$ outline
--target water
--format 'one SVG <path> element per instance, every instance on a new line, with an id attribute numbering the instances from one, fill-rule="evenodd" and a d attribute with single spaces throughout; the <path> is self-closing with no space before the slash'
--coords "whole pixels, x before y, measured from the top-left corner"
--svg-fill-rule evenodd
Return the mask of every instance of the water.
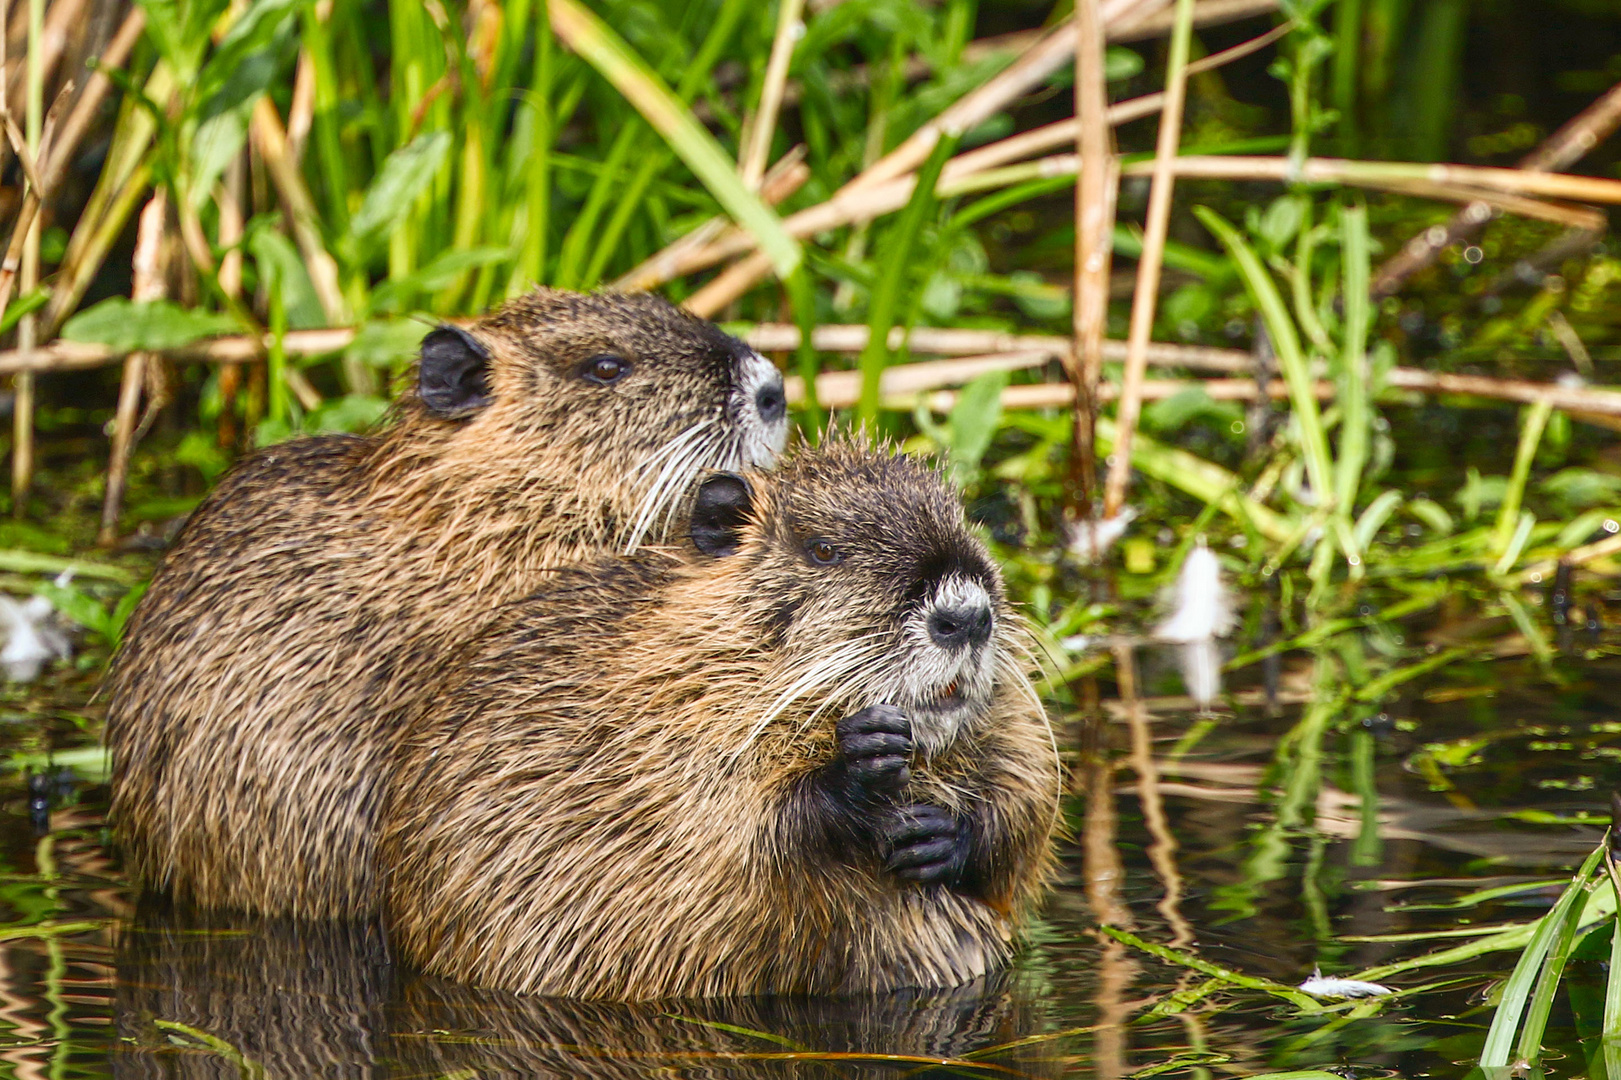
<path id="1" fill-rule="evenodd" d="M 1328 655 L 1291 654 L 1281 670 L 1275 710 L 1259 685 L 1236 688 L 1237 711 L 1197 718 L 1178 696 L 1174 657 L 1139 648 L 1133 664 L 1145 695 L 1133 706 L 1102 685 L 1101 724 L 1062 720 L 1073 783 L 1061 876 L 1016 970 L 983 986 L 873 1000 L 706 1002 L 640 1007 L 544 1001 L 470 990 L 403 970 L 376 929 L 204 921 L 134 897 L 120 879 L 99 821 L 106 790 L 79 783 L 54 792 L 49 833 L 36 839 L 21 775 L 6 773 L 0 844 L 0 1077 L 237 1077 L 750 1076 L 943 1073 L 988 1076 L 1246 1075 L 1280 1069 L 1348 1068 L 1344 1075 L 1460 1076 L 1481 1048 L 1491 989 L 1513 963 L 1511 951 L 1386 979 L 1395 990 L 1425 989 L 1386 1003 L 1333 1003 L 1311 1015 L 1261 990 L 1220 987 L 1176 1015 L 1149 1015 L 1173 994 L 1202 986 L 1206 976 L 1097 934 L 1098 912 L 1145 941 L 1191 949 L 1205 961 L 1292 988 L 1315 968 L 1339 975 L 1468 940 L 1380 941 L 1373 938 L 1519 923 L 1546 911 L 1570 870 L 1600 840 L 1621 757 L 1621 726 L 1608 704 L 1621 697 L 1621 662 L 1601 657 L 1542 669 L 1530 658 L 1455 664 L 1409 684 L 1380 707 L 1323 708 L 1346 686 L 1312 680 Z M 1582 953 L 1572 962 L 1550 1027 L 1548 1076 L 1586 1076 L 1603 988 L 1602 964 Z M 6 714 L 5 748 L 18 753 L 86 744 L 94 713 L 72 683 Z M 1332 642 L 1332 670 L 1345 670 L 1379 635 L 1369 631 Z M 1438 906 L 1495 885 L 1519 890 L 1464 908 Z"/>

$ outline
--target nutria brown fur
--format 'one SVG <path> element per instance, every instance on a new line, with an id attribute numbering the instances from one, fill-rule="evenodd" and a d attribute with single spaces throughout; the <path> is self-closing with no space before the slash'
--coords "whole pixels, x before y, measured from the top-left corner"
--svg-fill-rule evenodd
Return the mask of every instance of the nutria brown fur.
<path id="1" fill-rule="evenodd" d="M 113 756 L 112 817 L 133 879 L 193 904 L 304 917 L 358 916 L 374 909 L 372 855 L 393 711 L 434 678 L 443 654 L 478 631 L 501 604 L 532 592 L 555 568 L 661 536 L 700 468 L 770 464 L 786 434 L 780 375 L 746 345 L 650 296 L 609 297 L 539 291 L 478 322 L 469 332 L 443 327 L 426 337 L 415 383 L 378 434 L 300 439 L 258 452 L 241 463 L 196 511 L 139 605 L 111 674 L 107 741 Z"/>
<path id="2" fill-rule="evenodd" d="M 381 849 L 385 920 L 396 948 L 430 972 L 520 993 L 623 999 L 787 993 L 855 993 L 964 984 L 1007 961 L 1014 929 L 1048 876 L 1060 781 L 1051 730 L 1026 678 L 1022 633 L 983 545 L 966 530 L 959 502 L 928 467 L 851 444 L 800 453 L 772 475 L 714 476 L 701 483 L 691 517 L 696 551 L 577 567 L 507 613 L 449 667 L 456 673 L 420 702 L 402 746 Z"/>

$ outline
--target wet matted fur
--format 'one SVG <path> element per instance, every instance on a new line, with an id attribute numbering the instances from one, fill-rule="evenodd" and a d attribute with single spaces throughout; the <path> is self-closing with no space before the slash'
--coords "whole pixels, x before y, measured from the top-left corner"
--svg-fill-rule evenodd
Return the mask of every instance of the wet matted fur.
<path id="1" fill-rule="evenodd" d="M 966 530 L 959 502 L 929 467 L 855 444 L 801 451 L 776 473 L 703 482 L 692 532 L 708 554 L 656 554 L 573 569 L 505 614 L 449 665 L 453 673 L 417 705 L 389 800 L 382 854 L 385 922 L 402 954 L 431 972 L 520 993 L 627 999 L 784 993 L 856 993 L 965 984 L 1008 960 L 1014 931 L 1049 875 L 1060 777 L 1049 723 L 1027 680 L 1023 634 L 984 546 Z M 888 724 L 903 713 L 911 766 L 888 757 L 890 789 L 850 789 L 848 748 L 869 737 L 845 721 L 875 715 Z M 941 604 L 977 610 L 986 618 L 976 644 L 946 649 Z M 717 540 L 705 498 L 724 480 L 738 499 L 734 537 Z M 951 859 L 930 866 L 905 829 L 932 813 L 948 823 L 930 842 L 952 847 Z"/>
<path id="2" fill-rule="evenodd" d="M 435 679 L 445 652 L 480 629 L 500 604 L 530 593 L 558 567 L 657 538 L 677 515 L 698 470 L 770 464 L 785 436 L 779 374 L 744 344 L 650 296 L 590 296 L 541 290 L 510 304 L 465 331 L 442 327 L 426 339 L 418 379 L 377 434 L 299 439 L 252 454 L 228 475 L 194 514 L 139 605 L 110 675 L 107 741 L 113 756 L 112 816 L 128 869 L 138 884 L 202 906 L 306 917 L 354 916 L 373 910 L 375 821 L 395 710 Z"/>

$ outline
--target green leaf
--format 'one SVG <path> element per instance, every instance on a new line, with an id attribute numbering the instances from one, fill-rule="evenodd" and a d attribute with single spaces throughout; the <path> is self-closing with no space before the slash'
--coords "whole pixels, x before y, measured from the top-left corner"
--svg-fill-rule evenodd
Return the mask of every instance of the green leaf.
<path id="1" fill-rule="evenodd" d="M 193 207 L 201 207 L 208 199 L 218 178 L 246 141 L 249 118 L 254 105 L 276 79 L 281 66 L 279 48 L 263 48 L 236 59 L 223 80 L 205 103 L 193 138 L 189 198 Z M 218 55 L 209 63 L 211 68 L 220 60 Z"/>
<path id="2" fill-rule="evenodd" d="M 69 340 L 105 344 L 121 352 L 175 349 L 209 337 L 240 331 L 242 327 L 235 319 L 227 315 L 185 308 L 166 300 L 134 302 L 122 297 L 112 297 L 75 315 L 62 327 L 62 337 Z"/>
<path id="3" fill-rule="evenodd" d="M 977 469 L 995 434 L 1002 414 L 1001 394 L 1010 379 L 1007 371 L 992 371 L 978 376 L 963 389 L 951 413 L 951 459 L 959 471 L 971 471 Z"/>
<path id="4" fill-rule="evenodd" d="M 280 296 L 289 327 L 296 329 L 313 329 L 327 326 L 328 322 L 302 257 L 291 241 L 272 228 L 259 228 L 251 231 L 246 247 L 253 256 L 260 273 L 266 278 L 275 278 L 279 285 Z"/>
<path id="5" fill-rule="evenodd" d="M 349 394 L 326 402 L 307 416 L 302 425 L 303 430 L 313 432 L 356 432 L 368 429 L 377 423 L 387 411 L 387 402 L 375 396 L 359 394 Z"/>
<path id="6" fill-rule="evenodd" d="M 0 334 L 8 333 L 13 329 L 23 316 L 44 307 L 50 297 L 50 290 L 43 288 L 37 288 L 18 295 L 7 307 L 3 316 L 0 316 Z"/>
<path id="7" fill-rule="evenodd" d="M 611 28 L 575 0 L 549 0 L 553 30 L 616 88 L 661 136 L 733 218 L 751 233 L 781 279 L 787 279 L 802 260 L 799 243 L 787 232 L 774 211 L 739 179 L 736 165 L 692 113 L 645 62 Z"/>
<path id="8" fill-rule="evenodd" d="M 1134 50 L 1121 46 L 1109 46 L 1105 52 L 1104 71 L 1106 81 L 1114 81 L 1132 78 L 1144 70 L 1145 64 L 1141 55 Z"/>
<path id="9" fill-rule="evenodd" d="M 1294 236 L 1304 219 L 1305 201 L 1302 196 L 1286 195 L 1274 200 L 1262 215 L 1259 225 L 1260 236 L 1275 250 L 1283 248 Z"/>
<path id="10" fill-rule="evenodd" d="M 114 608 L 107 625 L 109 643 L 115 650 L 120 645 L 124 628 L 140 600 L 147 590 L 149 582 L 142 582 L 129 589 Z"/>
<path id="11" fill-rule="evenodd" d="M 39 586 L 37 593 L 49 600 L 58 612 L 80 626 L 106 637 L 110 637 L 108 632 L 109 618 L 101 603 L 71 585 L 60 586 L 50 582 Z"/>
<path id="12" fill-rule="evenodd" d="M 356 238 L 367 238 L 392 226 L 404 217 L 413 203 L 427 188 L 446 161 L 453 145 L 449 132 L 435 131 L 418 135 L 411 143 L 392 152 L 384 162 L 351 222 L 351 231 Z"/>
<path id="13" fill-rule="evenodd" d="M 463 250 L 448 250 L 414 273 L 389 279 L 377 288 L 372 297 L 372 308 L 377 312 L 394 311 L 400 303 L 416 293 L 434 291 L 448 285 L 468 270 L 504 261 L 511 257 L 512 251 L 506 247 L 482 246 Z M 418 342 L 423 334 L 419 331 Z"/>
<path id="14" fill-rule="evenodd" d="M 414 319 L 371 320 L 361 326 L 345 352 L 345 357 L 369 366 L 389 370 L 406 366 L 416 355 L 420 345 L 429 328 Z"/>

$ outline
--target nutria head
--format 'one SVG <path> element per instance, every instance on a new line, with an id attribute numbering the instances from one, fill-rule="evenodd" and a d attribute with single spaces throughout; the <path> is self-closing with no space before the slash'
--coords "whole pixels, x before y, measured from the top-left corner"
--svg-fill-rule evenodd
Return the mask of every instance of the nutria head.
<path id="1" fill-rule="evenodd" d="M 474 494 L 461 485 L 468 476 L 498 505 L 602 524 L 603 539 L 630 550 L 667 527 L 701 469 L 769 468 L 787 440 L 786 402 L 781 375 L 772 364 L 739 340 L 651 295 L 579 294 L 538 288 L 464 329 L 445 325 L 429 333 L 422 344 L 414 391 L 406 396 L 392 442 L 415 460 L 435 459 L 433 482 L 465 508 Z"/>
<path id="2" fill-rule="evenodd" d="M 983 543 L 967 529 L 959 501 L 936 469 L 910 458 L 847 442 L 797 454 L 773 474 L 714 474 L 702 481 L 695 499 L 690 536 L 700 552 L 725 559 L 727 580 L 744 621 L 779 658 L 768 670 L 783 672 L 761 689 L 770 695 L 755 728 L 759 731 L 798 702 L 814 702 L 812 717 L 828 709 L 849 713 L 878 703 L 899 707 L 910 719 L 918 745 L 925 755 L 938 754 L 988 715 L 999 684 L 1027 685 L 1014 653 L 1022 647 L 1017 623 L 1006 604 L 1001 578 Z"/>

